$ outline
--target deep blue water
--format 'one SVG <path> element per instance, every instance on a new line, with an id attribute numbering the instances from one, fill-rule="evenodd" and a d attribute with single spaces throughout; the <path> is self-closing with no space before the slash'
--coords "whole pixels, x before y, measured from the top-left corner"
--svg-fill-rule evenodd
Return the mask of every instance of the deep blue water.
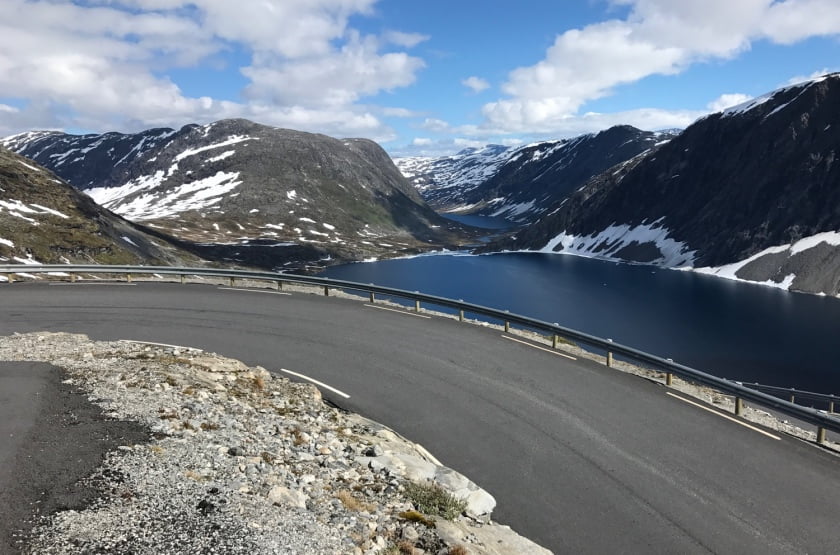
<path id="1" fill-rule="evenodd" d="M 542 319 L 622 343 L 726 378 L 828 393 L 840 393 L 840 300 L 796 293 L 690 273 L 613 263 L 565 255 L 529 254 L 502 254 L 485 256 L 431 256 L 338 266 L 327 269 L 323 276 L 412 290 L 468 301 Z"/>

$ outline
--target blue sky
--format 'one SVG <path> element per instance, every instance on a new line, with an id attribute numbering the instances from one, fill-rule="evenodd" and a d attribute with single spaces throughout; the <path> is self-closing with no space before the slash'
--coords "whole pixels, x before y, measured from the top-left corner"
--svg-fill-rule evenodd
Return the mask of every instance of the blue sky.
<path id="1" fill-rule="evenodd" d="M 482 1 L 402 0 L 4 0 L 0 5 L 0 136 L 45 127 L 77 132 L 129 131 L 235 117 L 338 136 L 363 136 L 379 141 L 394 155 L 434 155 L 490 142 L 514 145 L 541 139 L 568 137 L 624 123 L 647 129 L 683 127 L 705 114 L 796 81 L 840 69 L 840 3 L 835 0 L 679 0 Z"/>

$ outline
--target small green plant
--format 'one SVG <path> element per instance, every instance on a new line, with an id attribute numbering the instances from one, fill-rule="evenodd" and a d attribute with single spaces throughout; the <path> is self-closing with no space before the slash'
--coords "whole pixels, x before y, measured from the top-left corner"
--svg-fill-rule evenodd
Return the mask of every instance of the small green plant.
<path id="1" fill-rule="evenodd" d="M 438 484 L 433 482 L 418 483 L 416 482 L 407 482 L 405 485 L 406 492 L 409 498 L 418 510 L 423 513 L 430 515 L 439 516 L 449 520 L 455 520 L 466 508 L 466 502 L 454 496 Z"/>

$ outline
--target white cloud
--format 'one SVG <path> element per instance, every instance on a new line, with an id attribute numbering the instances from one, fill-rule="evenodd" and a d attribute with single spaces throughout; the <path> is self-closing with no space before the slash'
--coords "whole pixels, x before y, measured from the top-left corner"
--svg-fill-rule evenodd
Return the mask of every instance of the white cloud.
<path id="1" fill-rule="evenodd" d="M 840 34 L 840 3 L 833 0 L 665 0 L 615 0 L 614 3 L 631 6 L 629 14 L 625 20 L 611 20 L 564 32 L 558 36 L 543 60 L 534 65 L 513 70 L 502 88 L 507 97 L 484 105 L 482 110 L 485 120 L 484 127 L 512 132 L 527 132 L 535 127 L 564 129 L 567 119 L 577 117 L 580 109 L 588 102 L 611 94 L 615 86 L 637 81 L 651 75 L 666 75 L 679 73 L 692 64 L 715 59 L 729 59 L 748 49 L 753 41 L 766 40 L 785 44 L 809 37 Z"/>
<path id="2" fill-rule="evenodd" d="M 744 103 L 752 99 L 753 97 L 749 95 L 738 93 L 727 93 L 729 94 L 724 94 L 706 105 L 711 112 L 720 112 L 727 108 Z"/>
<path id="3" fill-rule="evenodd" d="M 396 31 L 389 31 L 384 34 L 384 39 L 388 42 L 392 44 L 406 48 L 412 48 L 417 45 L 430 39 L 430 36 L 418 33 L 411 33 Z"/>
<path id="4" fill-rule="evenodd" d="M 476 76 L 471 76 L 461 81 L 461 84 L 472 90 L 475 93 L 479 93 L 489 88 L 490 88 L 490 84 L 485 80 Z"/>
<path id="5" fill-rule="evenodd" d="M 412 140 L 411 144 L 414 146 L 428 146 L 433 144 L 434 142 L 433 140 L 429 138 L 417 137 Z"/>
<path id="6" fill-rule="evenodd" d="M 390 115 L 377 107 L 358 104 L 361 99 L 411 84 L 425 62 L 400 51 L 382 51 L 386 43 L 400 45 L 417 44 L 424 36 L 390 31 L 385 37 L 363 36 L 349 26 L 351 16 L 370 15 L 376 0 L 237 0 L 87 0 L 84 4 L 65 0 L 3 0 L 0 4 L 0 98 L 23 102 L 15 118 L 3 118 L 0 129 L 3 134 L 44 126 L 128 131 L 153 125 L 175 126 L 194 121 L 199 123 L 227 117 L 248 117 L 274 124 L 335 134 L 360 134 L 381 140 L 394 135 L 376 114 Z M 223 64 L 232 50 L 250 55 L 251 63 L 240 71 L 250 79 L 243 102 L 188 95 L 166 75 L 173 68 Z"/>
<path id="7" fill-rule="evenodd" d="M 450 130 L 450 124 L 443 120 L 435 118 L 426 118 L 420 126 L 422 128 L 429 131 L 441 133 L 441 132 L 445 132 Z"/>

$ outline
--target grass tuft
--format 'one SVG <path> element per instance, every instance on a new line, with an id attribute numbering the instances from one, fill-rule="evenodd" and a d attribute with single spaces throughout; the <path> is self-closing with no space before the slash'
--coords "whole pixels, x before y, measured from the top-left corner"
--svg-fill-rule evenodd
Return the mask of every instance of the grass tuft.
<path id="1" fill-rule="evenodd" d="M 425 514 L 443 517 L 448 520 L 454 520 L 464 512 L 467 506 L 466 501 L 457 498 L 450 493 L 438 484 L 433 482 L 418 483 L 416 482 L 407 482 L 405 485 L 406 492 L 409 498 L 418 510 Z"/>
<path id="2" fill-rule="evenodd" d="M 427 517 L 421 513 L 414 510 L 410 510 L 399 513 L 398 517 L 408 521 L 422 524 L 429 528 L 435 528 L 436 526 L 434 520 Z"/>
<path id="3" fill-rule="evenodd" d="M 371 512 L 374 510 L 374 506 L 368 503 L 362 501 L 353 496 L 351 492 L 347 490 L 342 490 L 337 493 L 335 497 L 339 499 L 348 510 L 360 512 L 365 511 Z"/>

